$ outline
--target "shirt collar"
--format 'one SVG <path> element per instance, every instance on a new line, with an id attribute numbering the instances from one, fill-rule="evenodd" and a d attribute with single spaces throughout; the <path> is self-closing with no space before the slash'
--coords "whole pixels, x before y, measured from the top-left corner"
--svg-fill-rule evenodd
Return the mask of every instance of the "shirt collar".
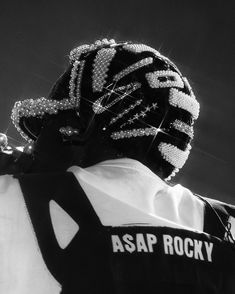
<path id="1" fill-rule="evenodd" d="M 143 210 L 149 213 L 154 213 L 153 201 L 157 194 L 169 186 L 159 177 L 155 174 L 146 166 L 136 160 L 127 158 L 121 158 L 123 159 L 107 160 L 99 163 L 90 167 L 83 169 L 79 167 L 71 167 L 69 170 L 77 173 L 81 181 L 86 182 L 100 190 L 102 190 L 112 197 L 139 209 Z"/>

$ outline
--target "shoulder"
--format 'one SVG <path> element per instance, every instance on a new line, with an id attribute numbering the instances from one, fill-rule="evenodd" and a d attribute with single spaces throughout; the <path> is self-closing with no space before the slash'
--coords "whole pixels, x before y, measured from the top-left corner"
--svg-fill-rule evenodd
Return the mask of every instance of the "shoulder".
<path id="1" fill-rule="evenodd" d="M 190 213 L 190 219 L 196 218 L 197 221 L 201 220 L 202 231 L 211 235 L 219 238 L 222 240 L 228 240 L 234 243 L 235 235 L 235 205 L 234 205 L 214 199 L 202 196 L 192 192 L 188 189 L 180 185 L 177 185 L 173 187 L 174 192 L 177 192 L 180 196 L 180 202 L 184 201 L 187 205 L 185 206 L 188 214 Z M 194 213 L 196 212 L 200 212 L 199 214 Z M 187 204 L 191 202 L 191 205 Z"/>
<path id="2" fill-rule="evenodd" d="M 202 197 L 202 199 L 203 199 L 213 207 L 216 209 L 220 210 L 227 214 L 235 217 L 235 205 L 224 202 L 214 199 L 206 197 Z"/>
<path id="3" fill-rule="evenodd" d="M 22 202 L 23 198 L 22 196 L 22 192 L 18 179 L 14 178 L 14 176 L 12 175 L 1 175 L 0 178 L 0 212 L 1 212 L 8 207 L 8 208 L 14 204 L 15 205 L 17 205 Z"/>
<path id="4" fill-rule="evenodd" d="M 12 187 L 16 185 L 17 180 L 12 177 L 14 176 L 10 175 L 6 174 L 7 175 L 1 175 L 0 178 L 0 195 L 3 194 L 4 194 L 9 191 Z"/>
<path id="5" fill-rule="evenodd" d="M 228 239 L 233 242 L 235 238 L 235 205 L 227 203 L 215 199 L 199 196 L 201 195 L 194 194 L 195 196 L 200 198 L 204 203 L 204 228 L 205 232 L 206 232 L 221 238 L 222 239 Z"/>

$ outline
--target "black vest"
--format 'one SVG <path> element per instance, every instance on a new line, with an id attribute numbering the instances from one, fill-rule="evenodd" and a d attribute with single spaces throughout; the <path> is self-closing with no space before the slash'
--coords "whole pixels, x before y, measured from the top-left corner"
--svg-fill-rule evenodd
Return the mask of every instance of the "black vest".
<path id="1" fill-rule="evenodd" d="M 140 226 L 141 225 L 115 227 L 103 226 L 89 201 L 74 175 L 68 172 L 55 174 L 25 175 L 18 177 L 32 223 L 44 261 L 52 274 L 62 286 L 62 294 L 100 294 L 137 294 L 141 293 L 154 294 L 159 293 L 202 294 L 206 293 L 217 294 L 230 294 L 235 293 L 235 249 L 233 245 L 209 234 L 197 233 L 185 230 L 166 227 Z M 79 230 L 69 245 L 64 249 L 60 249 L 54 234 L 49 211 L 49 200 L 55 200 L 79 225 Z"/>

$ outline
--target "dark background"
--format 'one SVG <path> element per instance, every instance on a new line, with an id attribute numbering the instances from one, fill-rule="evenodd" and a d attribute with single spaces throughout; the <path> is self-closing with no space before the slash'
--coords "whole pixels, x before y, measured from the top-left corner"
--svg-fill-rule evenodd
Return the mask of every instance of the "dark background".
<path id="1" fill-rule="evenodd" d="M 190 188 L 195 192 L 235 204 L 235 136 L 235 100 L 234 89 L 235 67 L 235 44 L 234 40 L 235 30 L 235 1 L 187 0 L 183 1 L 179 0 L 170 1 L 162 0 L 145 1 L 135 0 L 114 1 L 110 0 L 59 1 L 32 1 L 13 1 L 1 1 L 0 8 L 0 35 L 1 39 L 0 52 L 0 132 L 6 132 L 11 137 L 10 144 L 21 145 L 23 141 L 10 122 L 10 114 L 12 106 L 16 100 L 46 96 L 54 82 L 66 67 L 67 63 L 67 56 L 70 50 L 77 45 L 105 37 L 114 38 L 118 41 L 127 40 L 132 40 L 146 43 L 158 49 L 165 55 L 171 58 L 188 78 L 201 105 L 201 114 L 195 128 L 195 138 L 190 158 L 183 169 L 174 180 Z"/>

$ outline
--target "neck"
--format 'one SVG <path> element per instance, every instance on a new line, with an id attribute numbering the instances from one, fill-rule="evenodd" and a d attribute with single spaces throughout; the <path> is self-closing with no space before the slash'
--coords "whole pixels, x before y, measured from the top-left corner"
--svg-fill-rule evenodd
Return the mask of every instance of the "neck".
<path id="1" fill-rule="evenodd" d="M 100 135 L 98 131 L 94 130 L 90 136 L 83 136 L 83 140 L 75 142 L 64 142 L 60 133 L 58 130 L 60 126 L 57 122 L 52 120 L 46 127 L 42 129 L 39 137 L 34 146 L 34 159 L 29 172 L 42 172 L 61 171 L 66 170 L 73 165 L 77 165 L 81 167 L 88 167 L 105 160 L 119 158 L 123 156 L 117 152 L 105 138 Z"/>

